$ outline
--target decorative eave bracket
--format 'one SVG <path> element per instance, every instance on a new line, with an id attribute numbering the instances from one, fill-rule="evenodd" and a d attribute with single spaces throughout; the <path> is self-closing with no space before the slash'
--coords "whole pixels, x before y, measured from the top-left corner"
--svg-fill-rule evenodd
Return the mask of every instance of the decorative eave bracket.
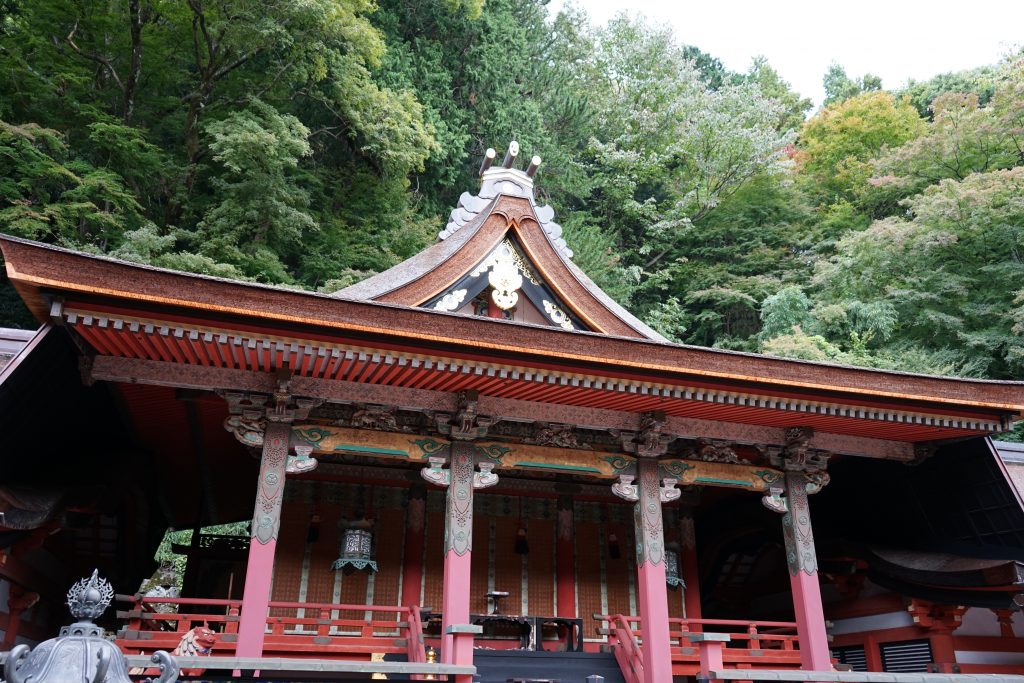
<path id="1" fill-rule="evenodd" d="M 279 372 L 277 388 L 273 395 L 225 391 L 217 393 L 228 402 L 229 415 L 224 422 L 224 428 L 233 434 L 241 444 L 255 448 L 263 448 L 267 425 L 272 422 L 290 424 L 297 420 L 307 419 L 311 410 L 322 404 L 324 400 L 293 397 L 289 390 L 290 374 Z M 289 446 L 295 455 L 288 455 L 286 474 L 302 474 L 317 468 L 318 461 L 312 457 L 315 445 L 293 437 Z"/>

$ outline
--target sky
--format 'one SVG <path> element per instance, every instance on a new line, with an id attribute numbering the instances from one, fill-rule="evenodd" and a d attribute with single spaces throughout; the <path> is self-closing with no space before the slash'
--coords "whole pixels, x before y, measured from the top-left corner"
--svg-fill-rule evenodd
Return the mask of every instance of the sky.
<path id="1" fill-rule="evenodd" d="M 896 89 L 911 79 L 924 80 L 940 73 L 962 70 L 993 63 L 1012 50 L 1024 44 L 1024 0 L 930 0 L 865 0 L 838 2 L 827 0 L 675 0 L 574 0 L 574 4 L 586 10 L 594 24 L 603 24 L 620 12 L 640 13 L 658 23 L 670 22 L 679 42 L 693 45 L 720 59 L 729 70 L 746 71 L 755 56 L 762 55 L 796 91 L 820 105 L 824 97 L 822 78 L 830 63 L 838 62 L 852 78 L 868 72 L 880 76 L 885 89 Z M 551 11 L 555 13 L 565 0 L 551 0 Z"/>

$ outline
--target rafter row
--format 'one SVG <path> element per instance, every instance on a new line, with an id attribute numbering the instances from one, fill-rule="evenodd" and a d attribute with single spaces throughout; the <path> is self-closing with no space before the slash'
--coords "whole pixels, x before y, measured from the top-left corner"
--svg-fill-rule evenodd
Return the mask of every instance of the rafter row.
<path id="1" fill-rule="evenodd" d="M 102 354 L 207 366 L 267 371 L 287 366 L 301 376 L 444 391 L 471 389 L 511 398 L 559 402 L 583 391 L 594 395 L 585 405 L 624 410 L 638 398 L 663 399 L 830 417 L 993 433 L 1007 427 L 998 421 L 775 397 L 649 382 L 623 381 L 613 378 L 412 353 L 386 352 L 350 345 L 325 343 L 224 330 L 68 309 L 63 312 L 63 319 Z"/>

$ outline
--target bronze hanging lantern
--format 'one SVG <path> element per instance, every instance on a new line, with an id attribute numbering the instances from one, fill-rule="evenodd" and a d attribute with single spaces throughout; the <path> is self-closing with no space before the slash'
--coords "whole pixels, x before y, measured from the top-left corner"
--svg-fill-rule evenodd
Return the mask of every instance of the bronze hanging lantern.
<path id="1" fill-rule="evenodd" d="M 339 556 L 332 565 L 333 570 L 342 570 L 346 568 L 352 568 L 358 570 L 367 570 L 377 573 L 377 564 L 373 557 L 373 544 L 372 523 L 364 518 L 348 524 L 343 533 Z"/>
<path id="2" fill-rule="evenodd" d="M 39 644 L 34 650 L 23 644 L 12 649 L 5 664 L 4 675 L 8 683 L 131 683 L 125 657 L 115 645 L 104 637 L 102 628 L 93 623 L 108 607 L 114 595 L 113 587 L 95 571 L 90 578 L 81 580 L 68 591 L 67 601 L 71 614 L 78 620 L 73 625 L 62 627 L 58 637 Z M 166 651 L 156 651 L 150 661 L 162 671 L 155 683 L 171 683 L 178 678 L 178 666 Z"/>
<path id="3" fill-rule="evenodd" d="M 674 589 L 681 586 L 685 588 L 685 583 L 679 574 L 679 556 L 678 547 L 674 544 L 667 544 L 664 555 L 665 559 L 666 573 L 666 583 Z"/>

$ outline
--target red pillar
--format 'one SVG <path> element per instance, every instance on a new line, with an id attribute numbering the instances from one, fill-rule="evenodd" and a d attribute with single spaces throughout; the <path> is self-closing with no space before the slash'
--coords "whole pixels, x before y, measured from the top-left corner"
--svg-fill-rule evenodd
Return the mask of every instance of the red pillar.
<path id="1" fill-rule="evenodd" d="M 700 593 L 699 567 L 695 541 L 694 521 L 691 514 L 687 514 L 682 517 L 681 522 L 682 549 L 680 561 L 685 586 L 684 591 L 685 618 L 700 620 L 702 616 Z M 690 626 L 691 631 L 697 632 L 701 631 L 700 624 Z"/>
<path id="2" fill-rule="evenodd" d="M 639 459 L 637 463 L 639 483 L 636 487 L 636 495 L 634 509 L 634 520 L 637 543 L 638 583 L 638 596 L 642 633 L 642 658 L 644 670 L 644 683 L 672 683 L 672 667 L 666 577 L 664 557 L 664 538 L 660 479 L 657 460 Z"/>
<path id="3" fill-rule="evenodd" d="M 576 618 L 576 590 L 574 554 L 575 550 L 573 535 L 574 524 L 573 501 L 570 496 L 560 496 L 558 501 L 556 548 L 556 582 L 557 616 L 567 618 Z"/>
<path id="4" fill-rule="evenodd" d="M 956 658 L 952 629 L 944 624 L 932 628 L 929 637 L 932 653 L 932 660 L 937 669 L 934 673 L 952 673 Z"/>
<path id="5" fill-rule="evenodd" d="M 431 466 L 423 470 L 423 476 L 429 482 L 447 486 L 446 508 L 445 555 L 442 603 L 442 637 L 441 658 L 443 663 L 469 665 L 473 663 L 473 637 L 481 628 L 470 624 L 470 598 L 469 591 L 471 568 L 474 489 L 494 485 L 498 478 L 481 464 L 481 474 L 475 472 L 475 448 L 471 442 L 454 441 L 449 448 L 450 462 L 448 471 L 441 468 L 442 459 L 432 458 Z M 456 675 L 456 683 L 471 683 L 472 675 Z"/>
<path id="6" fill-rule="evenodd" d="M 402 603 L 407 606 L 419 606 L 421 602 L 421 594 L 424 546 L 425 506 L 425 492 L 422 485 L 415 485 L 410 489 L 407 509 L 404 554 L 404 562 L 402 578 Z"/>
<path id="7" fill-rule="evenodd" d="M 883 672 L 883 665 L 880 652 L 877 635 L 873 633 L 868 633 L 865 638 L 864 647 L 868 672 Z"/>
<path id="8" fill-rule="evenodd" d="M 783 530 L 801 654 L 801 665 L 804 670 L 821 671 L 832 671 L 831 657 L 825 625 L 808 500 L 808 487 L 810 483 L 805 473 L 792 471 L 785 474 L 786 511 L 783 517 Z"/>
<path id="9" fill-rule="evenodd" d="M 9 650 L 15 646 L 21 623 L 21 617 L 24 611 L 28 610 L 38 603 L 40 597 L 38 593 L 27 590 L 19 585 L 12 582 L 9 586 L 8 605 L 8 621 L 3 641 L 0 645 L 0 649 Z"/>
<path id="10" fill-rule="evenodd" d="M 730 634 L 716 633 L 696 633 L 689 636 L 691 643 L 698 646 L 699 656 L 699 675 L 708 679 L 710 672 L 724 669 L 724 647 L 731 639 Z"/>
<path id="11" fill-rule="evenodd" d="M 286 472 L 287 457 L 291 427 L 288 423 L 269 422 L 265 430 L 252 530 L 239 626 L 236 657 L 262 657 L 266 623 L 271 592 L 275 549 L 280 526 L 280 518 Z"/>

